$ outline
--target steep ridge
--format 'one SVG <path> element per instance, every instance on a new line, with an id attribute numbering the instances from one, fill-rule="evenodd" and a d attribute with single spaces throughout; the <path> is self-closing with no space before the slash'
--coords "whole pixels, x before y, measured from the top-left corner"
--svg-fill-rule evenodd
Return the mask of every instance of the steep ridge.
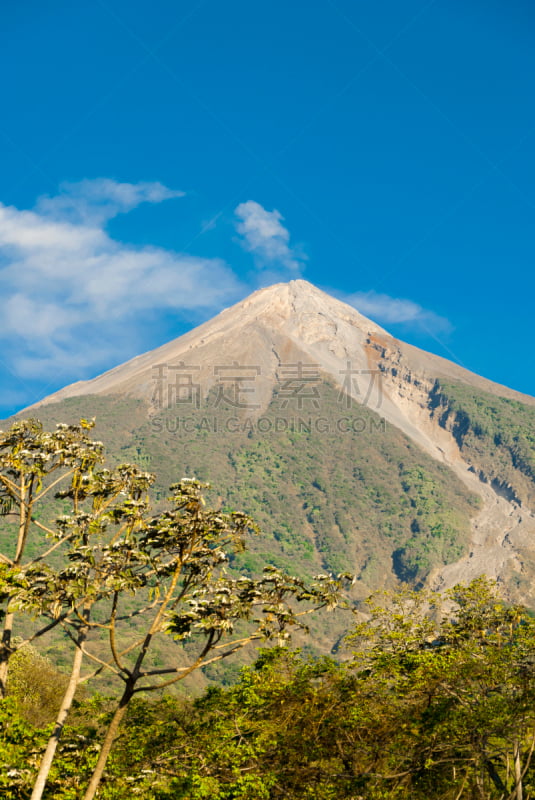
<path id="1" fill-rule="evenodd" d="M 272 409 L 273 398 L 286 396 L 286 406 L 293 402 L 300 414 L 322 416 L 321 399 L 315 390 L 319 376 L 342 394 L 364 405 L 399 430 L 434 459 L 452 470 L 467 488 L 481 497 L 481 508 L 472 520 L 471 540 L 463 557 L 448 566 L 438 566 L 427 579 L 435 588 L 444 587 L 484 572 L 501 580 L 513 598 L 534 601 L 531 578 L 535 572 L 535 523 L 528 486 L 533 486 L 532 478 L 512 463 L 506 480 L 489 473 L 486 460 L 473 447 L 471 451 L 457 435 L 453 394 L 442 393 L 441 385 L 461 386 L 473 397 L 495 397 L 520 409 L 534 409 L 535 399 L 484 379 L 451 362 L 397 340 L 351 307 L 300 280 L 261 290 L 187 334 L 155 350 L 132 359 L 94 379 L 69 386 L 22 413 L 44 413 L 45 407 L 75 398 L 111 397 L 142 401 L 148 419 L 156 419 L 164 412 L 205 408 L 219 391 L 239 417 L 258 421 Z"/>

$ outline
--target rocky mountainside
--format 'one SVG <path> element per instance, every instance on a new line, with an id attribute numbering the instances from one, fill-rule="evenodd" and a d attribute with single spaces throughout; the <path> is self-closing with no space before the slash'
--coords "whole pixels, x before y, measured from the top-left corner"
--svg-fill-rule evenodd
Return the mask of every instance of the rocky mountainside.
<path id="1" fill-rule="evenodd" d="M 491 382 L 448 361 L 401 342 L 354 309 L 301 280 L 265 288 L 182 337 L 90 380 L 69 386 L 20 414 L 37 416 L 47 423 L 80 416 L 97 416 L 98 434 L 109 446 L 115 458 L 145 461 L 161 478 L 160 492 L 165 492 L 165 483 L 193 473 L 212 482 L 223 505 L 244 508 L 261 521 L 266 534 L 239 568 L 253 570 L 267 557 L 277 564 L 307 571 L 322 568 L 350 570 L 359 576 L 360 593 L 401 580 L 442 588 L 484 573 L 499 579 L 512 597 L 535 605 L 535 517 L 533 513 L 535 466 L 535 399 Z"/>

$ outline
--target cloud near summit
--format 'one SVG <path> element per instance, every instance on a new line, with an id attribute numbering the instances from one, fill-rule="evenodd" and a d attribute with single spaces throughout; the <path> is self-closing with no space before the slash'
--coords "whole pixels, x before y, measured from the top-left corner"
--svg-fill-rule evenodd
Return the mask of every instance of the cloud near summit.
<path id="1" fill-rule="evenodd" d="M 404 324 L 413 328 L 419 328 L 431 334 L 448 333 L 452 331 L 452 325 L 448 320 L 408 299 L 392 297 L 388 295 L 370 291 L 368 292 L 356 292 L 344 297 L 345 302 L 353 306 L 362 314 L 376 321 L 386 324 Z"/>
<path id="2" fill-rule="evenodd" d="M 278 270 L 287 270 L 290 278 L 298 277 L 303 270 L 306 257 L 298 247 L 290 246 L 290 234 L 288 230 L 281 222 L 285 219 L 278 210 L 268 211 L 261 205 L 254 201 L 250 200 L 237 206 L 235 213 L 238 220 L 236 224 L 236 230 L 242 237 L 241 242 L 243 247 L 254 255 L 258 265 L 261 269 Z"/>

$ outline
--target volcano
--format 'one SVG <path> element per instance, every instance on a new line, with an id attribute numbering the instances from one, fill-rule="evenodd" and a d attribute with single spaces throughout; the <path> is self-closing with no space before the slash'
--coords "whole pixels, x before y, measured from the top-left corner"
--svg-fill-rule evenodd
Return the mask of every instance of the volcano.
<path id="1" fill-rule="evenodd" d="M 499 580 L 510 597 L 534 605 L 535 547 L 535 399 L 489 381 L 449 361 L 402 342 L 351 307 L 300 279 L 262 289 L 181 337 L 129 361 L 93 379 L 69 385 L 18 415 L 40 417 L 45 424 L 95 415 L 98 433 L 116 460 L 141 460 L 159 476 L 159 494 L 165 492 L 165 483 L 192 474 L 211 482 L 221 505 L 247 510 L 261 523 L 264 533 L 238 568 L 253 573 L 264 560 L 293 570 L 311 573 L 318 568 L 354 572 L 357 576 L 356 593 L 406 582 L 442 589 L 484 573 Z"/>

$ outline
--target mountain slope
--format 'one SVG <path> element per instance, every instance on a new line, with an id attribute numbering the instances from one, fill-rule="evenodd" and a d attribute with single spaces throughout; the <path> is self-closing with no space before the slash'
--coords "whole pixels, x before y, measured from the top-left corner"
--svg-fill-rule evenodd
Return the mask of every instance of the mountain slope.
<path id="1" fill-rule="evenodd" d="M 535 571 L 533 497 L 533 419 L 535 400 L 493 383 L 450 362 L 399 341 L 357 311 L 301 280 L 262 289 L 188 334 L 89 381 L 73 384 L 25 411 L 49 421 L 96 415 L 100 439 L 111 439 L 114 458 L 145 460 L 161 477 L 160 493 L 165 483 L 192 472 L 211 481 L 221 494 L 221 502 L 253 512 L 266 532 L 245 568 L 252 568 L 267 556 L 288 567 L 346 569 L 359 574 L 362 592 L 403 579 L 418 583 L 426 579 L 438 588 L 483 572 L 505 581 L 514 597 L 532 602 L 531 578 Z"/>
<path id="2" fill-rule="evenodd" d="M 91 380 L 78 382 L 44 399 L 38 406 L 74 396 L 97 394 L 139 397 L 154 405 L 156 365 L 174 367 L 182 362 L 195 366 L 195 379 L 202 387 L 204 396 L 215 385 L 218 376 L 214 372 L 218 365 L 227 364 L 254 365 L 258 371 L 250 404 L 265 407 L 271 396 L 271 389 L 282 364 L 298 360 L 315 365 L 361 403 L 364 396 L 371 407 L 377 400 L 379 387 L 385 389 L 381 402 L 381 413 L 400 427 L 407 426 L 409 434 L 418 437 L 401 406 L 385 387 L 364 373 L 380 370 L 386 377 L 410 381 L 412 374 L 422 380 L 441 378 L 460 381 L 478 389 L 534 405 L 535 399 L 518 393 L 480 377 L 446 360 L 394 339 L 384 330 L 350 306 L 330 296 L 302 279 L 260 290 L 188 333 L 154 350 L 139 356 Z M 361 370 L 358 380 L 349 381 L 346 373 L 348 360 L 352 370 Z"/>

